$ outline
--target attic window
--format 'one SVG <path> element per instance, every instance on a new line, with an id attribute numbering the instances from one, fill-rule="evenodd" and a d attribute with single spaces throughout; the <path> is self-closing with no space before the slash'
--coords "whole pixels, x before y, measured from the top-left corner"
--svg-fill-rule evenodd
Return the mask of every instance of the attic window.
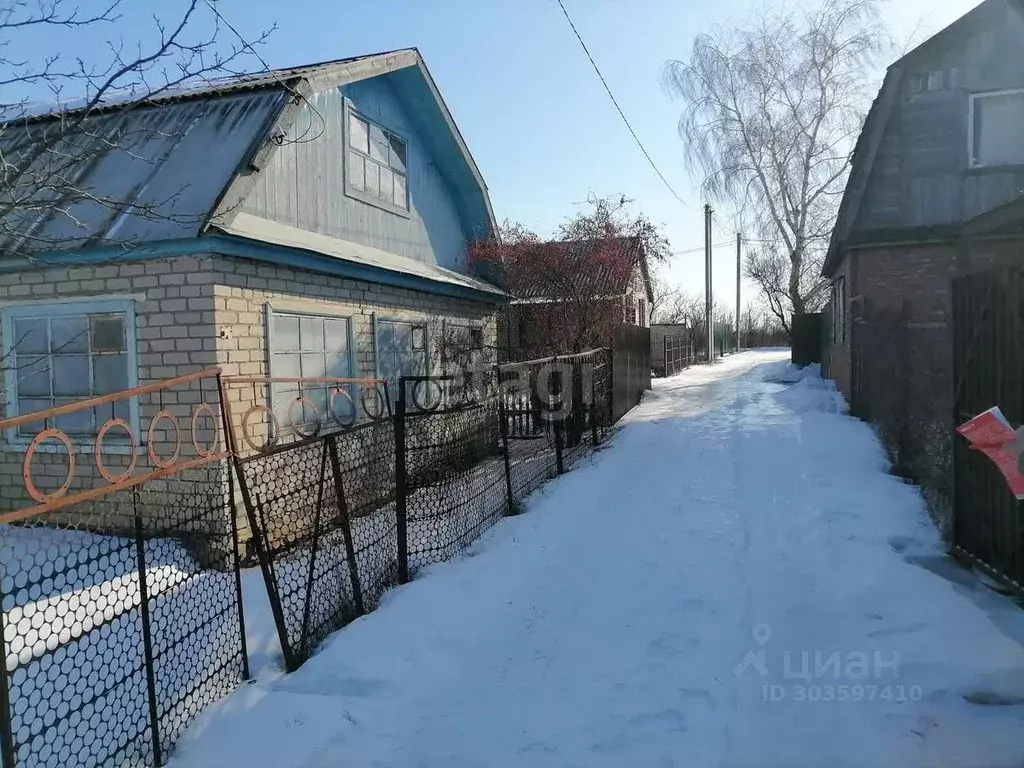
<path id="1" fill-rule="evenodd" d="M 1020 127 L 1024 122 L 1024 90 L 1013 90 L 971 95 L 969 121 L 971 167 L 979 167 L 1024 164 L 1024 143 L 1020 135 Z"/>
<path id="2" fill-rule="evenodd" d="M 349 147 L 347 162 L 347 187 L 358 196 L 376 198 L 389 206 L 395 206 L 403 210 L 408 210 L 407 178 L 407 146 L 404 139 L 376 124 L 354 113 L 349 113 L 348 129 Z"/>

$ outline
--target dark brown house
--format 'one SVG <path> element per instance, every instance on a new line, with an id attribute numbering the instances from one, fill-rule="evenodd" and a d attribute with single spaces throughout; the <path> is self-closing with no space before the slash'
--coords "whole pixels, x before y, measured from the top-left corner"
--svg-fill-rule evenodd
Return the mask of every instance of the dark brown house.
<path id="1" fill-rule="evenodd" d="M 932 509 L 943 522 L 948 521 L 953 407 L 951 279 L 957 275 L 1019 260 L 1024 251 L 1024 4 L 1020 0 L 988 0 L 890 66 L 856 146 L 849 179 L 823 271 L 832 282 L 829 370 L 856 414 L 875 423 L 897 471 L 922 483 Z"/>

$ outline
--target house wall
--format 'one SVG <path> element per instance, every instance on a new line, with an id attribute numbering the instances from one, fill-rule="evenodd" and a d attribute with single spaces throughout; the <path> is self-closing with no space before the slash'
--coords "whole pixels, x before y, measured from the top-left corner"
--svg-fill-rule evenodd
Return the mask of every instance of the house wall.
<path id="1" fill-rule="evenodd" d="M 212 265 L 208 258 L 181 257 L 171 260 L 111 263 L 98 266 L 64 267 L 0 274 L 0 303 L 7 305 L 60 302 L 78 298 L 114 297 L 135 299 L 139 383 L 143 384 L 215 367 L 217 353 L 213 322 L 214 299 Z M 145 433 L 154 414 L 162 407 L 177 416 L 185 436 L 184 457 L 189 451 L 187 428 L 193 404 L 203 400 L 216 403 L 216 394 L 208 389 L 180 388 L 140 400 L 139 423 Z M 23 448 L 9 447 L 6 435 L 0 450 L 0 511 L 10 511 L 31 503 L 22 481 Z M 105 503 L 67 510 L 66 515 L 90 519 L 96 527 L 120 529 L 132 525 L 125 492 Z M 38 452 L 32 462 L 34 482 L 43 493 L 51 492 L 60 486 L 67 474 L 67 456 L 63 450 L 54 454 Z M 94 464 L 92 440 L 75 440 L 77 466 L 71 492 L 105 485 Z M 168 499 L 189 491 L 189 486 L 167 480 L 160 489 Z M 145 449 L 138 451 L 135 476 L 154 469 Z M 107 459 L 110 471 L 117 474 L 125 468 L 125 456 L 112 456 Z M 167 458 L 174 450 L 158 439 L 157 456 Z M 15 373 L 0 365 L 0 382 Z M 0 337 L 10 331 L 0 325 Z M 45 426 L 41 423 L 31 428 L 37 432 Z M 155 436 L 171 439 L 161 430 Z M 11 415 L 6 403 L 2 415 Z"/>
<path id="2" fill-rule="evenodd" d="M 854 230 L 955 224 L 1016 198 L 1024 184 L 1024 167 L 970 168 L 968 138 L 969 94 L 1024 87 L 1024 51 L 1020 44 L 1024 31 L 1021 12 L 1011 8 L 1011 3 L 987 2 L 967 21 L 894 67 L 889 77 L 899 77 L 897 93 L 877 150 Z"/>
<path id="3" fill-rule="evenodd" d="M 952 349 L 952 280 L 960 274 L 1019 262 L 1024 246 L 1020 239 L 978 239 L 968 243 L 942 242 L 884 246 L 852 250 L 844 266 L 851 276 L 848 288 L 850 311 L 850 401 L 854 414 L 874 423 L 893 461 L 895 472 L 919 480 L 933 514 L 941 525 L 948 527 L 951 520 L 953 408 L 954 396 Z M 840 351 L 833 345 L 833 375 L 843 387 L 835 363 Z"/>
<path id="4" fill-rule="evenodd" d="M 294 141 L 286 141 L 275 151 L 266 167 L 258 173 L 252 191 L 240 207 L 243 211 L 284 224 L 332 236 L 463 272 L 467 271 L 466 244 L 473 230 L 461 219 L 460 210 L 443 171 L 444 163 L 437 160 L 390 84 L 390 76 L 380 76 L 313 95 L 312 100 L 316 113 L 308 106 L 303 107 L 290 134 Z M 406 139 L 410 209 L 407 216 L 377 207 L 345 194 L 347 146 L 346 103 L 361 114 Z"/>
<path id="5" fill-rule="evenodd" d="M 94 267 L 65 267 L 0 275 L 0 303 L 62 301 L 75 297 L 117 296 L 134 298 L 135 304 L 140 385 L 218 367 L 226 374 L 272 375 L 267 363 L 266 308 L 351 317 L 354 328 L 356 376 L 374 376 L 373 314 L 389 319 L 424 322 L 428 328 L 428 341 L 435 347 L 445 318 L 482 327 L 485 347 L 495 348 L 495 306 L 266 265 L 230 257 L 210 256 L 111 264 Z M 210 381 L 203 389 L 172 390 L 140 401 L 140 430 L 145 433 L 155 412 L 162 407 L 175 415 L 183 432 L 182 460 L 194 456 L 187 429 L 195 402 L 218 402 Z M 128 529 L 132 524 L 129 496 L 122 492 L 107 502 L 69 508 L 60 518 L 105 529 Z M 0 450 L 0 512 L 28 506 L 30 501 L 21 479 L 24 449 Z M 65 453 L 36 453 L 33 476 L 43 493 L 58 488 L 67 474 Z M 79 440 L 74 491 L 105 485 L 93 463 L 92 442 Z M 159 485 L 165 499 L 186 499 L 200 481 L 209 487 L 211 479 L 190 477 Z M 266 391 L 231 386 L 230 399 L 236 417 L 254 402 L 253 391 L 264 405 Z M 154 468 L 144 450 L 138 450 L 135 476 Z M 157 433 L 157 456 L 168 456 L 170 435 Z M 128 459 L 114 455 L 106 460 L 112 472 L 119 472 Z M 247 536 L 245 519 L 241 519 L 242 537 Z M 163 507 L 145 507 L 155 515 Z"/>
<path id="6" fill-rule="evenodd" d="M 843 319 L 835 321 L 837 325 L 826 328 L 824 332 L 829 335 L 827 370 L 829 377 L 835 381 L 838 388 L 849 401 L 851 397 L 851 335 L 852 323 L 850 309 L 851 303 L 858 301 L 853 274 L 853 259 L 847 257 L 833 274 L 833 282 L 842 277 L 846 282 L 846 311 L 842 313 Z M 837 308 L 833 302 L 830 318 L 838 317 Z M 840 323 L 843 327 L 840 332 L 838 328 Z"/>

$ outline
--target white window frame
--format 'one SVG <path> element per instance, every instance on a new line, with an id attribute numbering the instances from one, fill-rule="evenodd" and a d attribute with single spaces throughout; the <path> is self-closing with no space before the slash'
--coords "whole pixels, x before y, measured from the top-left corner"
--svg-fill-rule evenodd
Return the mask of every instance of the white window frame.
<path id="1" fill-rule="evenodd" d="M 344 125 L 343 130 L 344 146 L 342 169 L 346 196 L 406 218 L 411 218 L 410 161 L 411 150 L 408 138 L 402 133 L 386 126 L 378 120 L 374 120 L 353 106 L 347 99 L 343 113 Z M 368 161 L 381 165 L 380 161 L 370 158 L 360 151 L 352 148 L 350 130 L 352 117 L 356 117 L 370 126 L 374 126 L 402 141 L 405 146 L 405 206 L 385 200 L 378 196 L 355 187 L 349 182 L 349 151 L 356 151 L 364 155 L 364 163 Z"/>
<path id="2" fill-rule="evenodd" d="M 267 356 L 267 370 L 271 379 L 277 375 L 273 369 L 274 350 L 274 323 L 275 317 L 284 317 L 311 318 L 331 320 L 345 320 L 347 324 L 347 348 L 348 366 L 350 373 L 349 378 L 358 378 L 357 361 L 355 350 L 354 317 L 350 314 L 280 308 L 276 309 L 269 303 L 265 305 L 265 328 Z M 268 393 L 270 399 L 268 405 L 273 408 L 278 393 L 276 384 L 271 380 Z M 320 415 L 322 420 L 329 418 L 329 413 Z"/>
<path id="3" fill-rule="evenodd" d="M 978 168 L 996 168 L 1020 165 L 1024 163 L 1017 163 L 983 164 L 977 161 L 974 144 L 975 130 L 975 117 L 976 101 L 986 98 L 1019 94 L 1024 95 L 1024 88 L 1016 88 L 994 91 L 973 93 L 969 94 L 969 104 L 967 130 L 967 147 L 968 167 L 973 169 Z"/>
<path id="4" fill-rule="evenodd" d="M 21 318 L 43 318 L 72 315 L 124 314 L 128 390 L 139 386 L 139 371 L 137 341 L 137 324 L 134 298 L 91 298 L 69 299 L 58 302 L 30 302 L 0 306 L 0 331 L 3 337 L 2 353 L 6 418 L 12 418 L 19 415 L 18 402 L 17 376 L 8 375 L 6 365 L 16 353 L 12 330 L 13 320 Z M 25 451 L 33 438 L 18 434 L 16 429 L 9 429 L 3 436 L 3 450 Z M 129 407 L 129 423 L 140 447 L 145 444 L 145 436 L 141 434 L 140 427 L 138 397 L 128 399 Z M 112 433 L 104 442 L 104 452 L 130 454 L 131 448 L 127 443 L 121 444 Z M 76 435 L 72 440 L 76 453 L 93 452 L 93 440 Z M 49 441 L 37 447 L 40 452 L 62 452 L 66 449 Z"/>

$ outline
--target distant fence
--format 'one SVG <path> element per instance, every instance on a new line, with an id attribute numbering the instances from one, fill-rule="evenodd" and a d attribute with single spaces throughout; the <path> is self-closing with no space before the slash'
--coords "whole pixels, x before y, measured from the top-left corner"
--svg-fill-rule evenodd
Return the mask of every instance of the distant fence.
<path id="1" fill-rule="evenodd" d="M 640 402 L 643 392 L 651 388 L 651 368 L 650 329 L 626 324 L 622 324 L 616 329 L 612 351 L 612 383 L 613 389 L 612 422 L 618 421 L 623 415 Z"/>
<path id="2" fill-rule="evenodd" d="M 1 421 L 0 433 L 13 443 L 24 439 L 20 486 L 9 479 L 4 486 L 5 501 L 18 507 L 0 516 L 3 657 L 7 663 L 0 677 L 0 752 L 3 766 L 160 765 L 177 737 L 195 716 L 249 676 L 242 615 L 232 477 L 222 434 L 221 379 L 214 370 Z"/>
<path id="3" fill-rule="evenodd" d="M 953 281 L 953 352 L 954 422 L 961 423 L 997 405 L 1014 428 L 1024 425 L 1024 319 L 1020 309 L 1024 304 L 1024 269 L 1004 268 L 998 270 L 962 277 Z M 954 489 L 953 538 L 955 548 L 996 577 L 1020 590 L 1024 589 L 1024 517 L 1021 507 L 998 469 L 983 453 L 971 449 L 963 438 L 955 436 L 953 445 Z"/>
<path id="4" fill-rule="evenodd" d="M 664 336 L 661 353 L 662 353 L 661 365 L 655 368 L 662 376 L 671 376 L 698 362 L 698 350 L 692 334 Z"/>

